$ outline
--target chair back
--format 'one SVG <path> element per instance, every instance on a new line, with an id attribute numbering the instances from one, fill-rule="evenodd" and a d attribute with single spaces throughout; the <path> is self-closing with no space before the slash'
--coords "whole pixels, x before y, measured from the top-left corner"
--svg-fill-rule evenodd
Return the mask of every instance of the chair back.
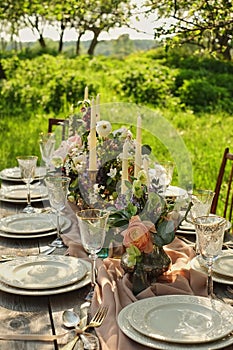
<path id="1" fill-rule="evenodd" d="M 217 179 L 215 190 L 215 195 L 212 204 L 211 209 L 211 213 L 218 214 L 222 216 L 231 222 L 232 217 L 233 205 L 233 185 L 232 187 L 233 179 L 233 154 L 229 152 L 229 148 L 226 148 L 224 152 Z"/>
<path id="2" fill-rule="evenodd" d="M 61 126 L 61 140 L 65 140 L 66 136 L 66 131 L 68 124 L 68 120 L 64 119 L 53 118 L 49 118 L 48 121 L 48 132 L 50 133 L 54 131 L 54 126 Z"/>

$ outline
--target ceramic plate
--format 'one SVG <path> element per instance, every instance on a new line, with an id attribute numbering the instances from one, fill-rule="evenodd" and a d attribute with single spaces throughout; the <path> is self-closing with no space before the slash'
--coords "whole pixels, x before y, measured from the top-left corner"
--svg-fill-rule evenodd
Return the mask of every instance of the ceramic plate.
<path id="1" fill-rule="evenodd" d="M 15 200 L 17 199 L 21 201 L 27 201 L 27 189 L 25 185 L 20 185 L 16 186 L 9 186 L 6 188 L 1 189 L 0 193 L 0 197 L 12 200 L 11 199 Z M 40 198 L 44 198 L 48 196 L 48 192 L 46 187 L 44 186 L 31 186 L 30 191 L 31 200 Z"/>
<path id="2" fill-rule="evenodd" d="M 57 231 L 55 230 L 53 231 L 45 232 L 45 233 L 27 234 L 28 235 L 20 234 L 15 234 L 9 233 L 2 231 L 0 231 L 0 237 L 3 237 L 12 239 L 16 238 L 17 239 L 27 239 L 40 238 L 52 236 L 57 234 Z"/>
<path id="3" fill-rule="evenodd" d="M 23 257 L 7 262 L 1 267 L 0 276 L 1 281 L 11 286 L 19 288 L 30 289 L 47 289 L 60 287 L 77 282 L 83 278 L 87 271 L 86 266 L 76 258 L 67 256 L 61 256 L 57 255 L 51 256 L 42 256 L 31 256 Z"/>
<path id="4" fill-rule="evenodd" d="M 233 278 L 233 254 L 229 254 L 227 255 L 219 256 L 217 260 L 214 263 L 213 267 L 213 271 L 219 274 Z"/>
<path id="5" fill-rule="evenodd" d="M 123 333 L 131 339 L 136 342 L 147 347 L 155 349 L 164 350 L 194 350 L 209 350 L 222 349 L 232 344 L 233 344 L 233 334 L 229 335 L 221 339 L 214 341 L 210 343 L 194 344 L 188 344 L 190 345 L 180 343 L 179 344 L 173 343 L 169 343 L 165 341 L 160 341 L 146 336 L 136 331 L 131 325 L 129 321 L 132 308 L 133 308 L 133 303 L 121 310 L 118 316 L 118 324 Z M 137 345 L 135 342 L 135 350 Z"/>
<path id="6" fill-rule="evenodd" d="M 183 196 L 187 194 L 187 191 L 179 187 L 175 186 L 168 186 L 167 191 L 166 189 L 165 195 L 168 197 L 174 197 Z"/>
<path id="7" fill-rule="evenodd" d="M 13 168 L 7 168 L 1 171 L 0 173 L 0 177 L 5 180 L 10 180 L 15 181 L 19 180 L 22 181 L 21 178 L 21 173 L 19 167 L 15 167 Z M 36 167 L 35 174 L 35 179 L 42 178 L 46 175 L 46 168 L 42 167 Z"/>
<path id="8" fill-rule="evenodd" d="M 44 213 L 36 214 L 32 214 L 18 214 L 6 217 L 0 220 L 0 230 L 8 233 L 21 234 L 27 235 L 28 234 L 43 233 L 57 229 L 56 228 L 56 214 L 48 214 Z M 64 216 L 60 217 L 61 226 L 64 230 L 65 222 L 67 225 L 67 221 Z"/>
<path id="9" fill-rule="evenodd" d="M 91 263 L 83 259 L 78 259 L 79 260 L 85 265 L 87 271 L 85 275 L 81 280 L 77 281 L 72 284 L 69 284 L 61 287 L 45 289 L 33 289 L 17 288 L 4 283 L 0 281 L 0 290 L 10 293 L 18 295 L 37 296 L 43 296 L 54 295 L 72 291 L 79 289 L 85 286 L 91 282 Z M 1 267 L 2 266 L 3 266 L 7 263 L 2 263 Z M 77 257 L 76 260 L 77 261 Z"/>
<path id="10" fill-rule="evenodd" d="M 193 344 L 210 342 L 224 337 L 233 331 L 233 315 L 231 306 L 225 304 L 217 300 L 212 301 L 208 298 L 185 295 L 165 295 L 141 300 L 134 303 L 131 312 L 131 316 L 129 319 L 131 326 L 141 333 L 149 337 L 167 342 Z"/>
<path id="11" fill-rule="evenodd" d="M 197 271 L 202 272 L 206 274 L 207 274 L 207 270 L 205 266 L 200 263 L 199 258 L 200 257 L 194 257 L 190 262 L 190 267 Z M 218 274 L 214 272 L 213 275 L 213 281 L 220 283 L 225 284 L 233 285 L 233 278 L 219 274 Z"/>

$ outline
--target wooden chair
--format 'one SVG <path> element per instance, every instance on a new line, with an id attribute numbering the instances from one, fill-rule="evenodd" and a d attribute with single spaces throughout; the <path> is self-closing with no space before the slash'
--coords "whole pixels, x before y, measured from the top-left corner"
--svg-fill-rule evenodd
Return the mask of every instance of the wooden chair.
<path id="1" fill-rule="evenodd" d="M 49 117 L 48 124 L 48 131 L 49 133 L 53 132 L 54 128 L 52 127 L 56 126 L 60 126 L 62 127 L 61 138 L 63 140 L 65 140 L 66 136 L 66 128 L 68 125 L 68 120 L 64 119 L 50 118 Z"/>
<path id="2" fill-rule="evenodd" d="M 215 190 L 215 195 L 212 204 L 211 209 L 211 213 L 216 214 L 216 213 L 224 217 L 231 222 L 232 217 L 233 205 L 233 154 L 229 152 L 229 148 L 226 148 L 224 152 L 222 160 L 217 179 Z M 223 207 L 223 212 L 222 210 Z"/>

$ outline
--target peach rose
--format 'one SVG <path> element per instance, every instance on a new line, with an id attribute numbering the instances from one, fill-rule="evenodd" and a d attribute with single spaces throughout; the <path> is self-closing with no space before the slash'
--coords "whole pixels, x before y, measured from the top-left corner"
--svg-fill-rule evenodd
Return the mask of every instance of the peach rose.
<path id="1" fill-rule="evenodd" d="M 153 223 L 152 223 L 148 221 L 141 221 L 139 216 L 133 216 L 130 220 L 128 228 L 122 232 L 123 237 L 124 235 L 123 243 L 126 248 L 130 247 L 132 245 L 136 246 L 141 252 L 148 253 L 152 252 L 153 248 L 152 238 L 151 236 L 150 229 L 151 231 L 155 230 Z"/>

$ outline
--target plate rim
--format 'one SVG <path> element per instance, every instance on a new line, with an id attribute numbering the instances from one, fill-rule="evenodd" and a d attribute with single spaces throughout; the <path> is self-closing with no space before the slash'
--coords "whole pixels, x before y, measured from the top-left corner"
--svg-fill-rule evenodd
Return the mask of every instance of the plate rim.
<path id="1" fill-rule="evenodd" d="M 217 264 L 219 260 L 224 259 L 231 257 L 232 260 L 233 258 L 233 254 L 229 254 L 231 253 L 227 254 L 219 255 L 215 262 L 214 261 L 213 268 L 213 272 L 214 272 L 223 276 L 224 276 L 228 277 L 233 278 L 233 273 L 231 273 L 231 274 L 224 271 L 225 272 L 221 272 L 221 269 L 216 268 L 216 264 Z"/>
<path id="2" fill-rule="evenodd" d="M 91 263 L 88 261 L 84 259 L 80 258 L 77 258 L 83 260 L 83 262 L 86 266 L 87 268 L 87 272 L 83 279 L 73 284 L 72 284 L 58 288 L 42 290 L 30 290 L 12 287 L 0 281 L 0 290 L 7 293 L 28 296 L 42 296 L 55 295 L 70 292 L 81 288 L 85 286 L 90 283 L 91 283 Z"/>
<path id="3" fill-rule="evenodd" d="M 24 233 L 25 237 L 27 234 L 37 234 L 45 232 L 54 231 L 56 228 L 56 223 L 52 226 L 49 228 L 45 230 L 41 228 L 28 231 L 23 231 L 8 229 L 7 228 L 2 225 L 4 225 L 3 223 L 8 221 L 11 220 L 16 220 L 21 218 L 23 219 L 36 217 L 43 216 L 52 216 L 54 217 L 54 221 L 55 223 L 56 215 L 53 213 L 30 213 L 32 214 L 24 213 L 17 213 L 19 214 L 14 214 L 0 219 L 0 231 L 2 231 L 6 233 L 19 234 L 23 235 Z M 63 215 L 60 216 L 64 219 L 64 224 L 67 219 L 64 215 Z"/>
<path id="4" fill-rule="evenodd" d="M 218 283 L 233 285 L 233 280 L 232 278 L 231 281 L 229 276 L 227 280 L 226 277 L 228 276 L 224 276 L 213 272 L 213 281 L 217 282 Z M 207 275 L 207 270 L 203 267 L 202 267 L 198 261 L 198 256 L 195 256 L 192 260 L 191 258 L 190 264 L 189 262 L 191 268 L 199 272 L 201 272 Z M 198 265 L 198 266 L 195 264 L 196 262 Z M 224 252 L 223 250 L 222 252 Z"/>
<path id="5" fill-rule="evenodd" d="M 122 332 L 132 340 L 140 344 L 154 349 L 165 350 L 187 350 L 187 344 L 167 343 L 167 342 L 154 339 L 146 337 L 138 332 L 130 325 L 129 318 L 129 314 L 133 303 L 131 303 L 124 307 L 119 313 L 117 317 L 117 321 L 118 325 Z M 217 340 L 211 343 L 212 350 L 221 349 L 226 346 L 233 344 L 233 335 L 228 335 L 228 337 Z M 190 344 L 188 349 L 201 350 L 209 350 L 209 343 L 203 343 L 199 344 Z M 139 336 L 141 338 L 135 338 Z"/>
<path id="6" fill-rule="evenodd" d="M 171 343 L 185 344 L 208 343 L 226 336 L 233 331 L 233 322 L 229 323 L 224 317 L 226 318 L 225 312 L 228 313 L 228 317 L 231 317 L 232 321 L 233 321 L 232 309 L 230 305 L 224 304 L 218 300 L 214 300 L 215 306 L 217 310 L 212 311 L 212 307 L 211 302 L 209 298 L 191 295 L 164 295 L 150 298 L 150 301 L 143 299 L 136 302 L 132 308 L 131 313 L 129 318 L 131 326 L 141 333 L 145 335 L 154 339 L 162 340 Z M 159 332 L 157 334 L 148 332 L 148 334 L 145 333 L 147 329 L 146 322 L 145 318 L 143 318 L 149 311 L 157 307 L 162 306 L 174 305 L 176 306 L 184 303 L 190 305 L 190 310 L 192 305 L 197 305 L 206 309 L 214 314 L 220 318 L 222 326 L 220 329 L 220 320 L 216 320 L 215 328 L 222 334 L 216 332 L 212 329 L 210 335 L 209 333 L 203 334 L 202 338 L 200 334 L 192 339 L 186 339 L 180 335 L 177 337 L 173 334 L 165 338 L 164 335 Z M 139 307 L 143 308 L 143 313 L 138 310 Z M 139 317 L 142 322 L 139 322 L 138 317 Z M 135 314 L 135 320 L 134 317 L 134 312 Z M 225 325 L 228 324 L 228 327 Z M 223 313 L 222 311 L 226 311 Z"/>
<path id="7" fill-rule="evenodd" d="M 48 256 L 40 254 L 36 256 L 30 256 L 20 257 L 11 261 L 4 263 L 0 274 L 0 278 L 2 282 L 12 287 L 18 288 L 25 287 L 22 289 L 32 290 L 39 289 L 39 290 L 59 288 L 67 285 L 72 284 L 82 279 L 86 275 L 87 271 L 87 267 L 82 261 L 70 256 L 56 255 L 52 255 Z M 14 269 L 24 265 L 29 264 L 38 263 L 36 262 L 43 264 L 43 262 L 51 262 L 53 265 L 59 262 L 66 264 L 66 269 L 70 270 L 71 268 L 76 267 L 73 265 L 79 264 L 82 266 L 83 270 L 80 276 L 78 276 L 77 271 L 73 270 L 71 276 L 63 280 L 61 285 L 58 280 L 52 285 L 46 284 L 46 286 L 42 286 L 41 284 L 37 285 L 32 283 L 27 284 L 27 283 L 23 284 L 14 279 L 13 274 L 14 276 Z M 7 269 L 7 278 L 5 278 L 4 273 L 5 269 Z"/>

